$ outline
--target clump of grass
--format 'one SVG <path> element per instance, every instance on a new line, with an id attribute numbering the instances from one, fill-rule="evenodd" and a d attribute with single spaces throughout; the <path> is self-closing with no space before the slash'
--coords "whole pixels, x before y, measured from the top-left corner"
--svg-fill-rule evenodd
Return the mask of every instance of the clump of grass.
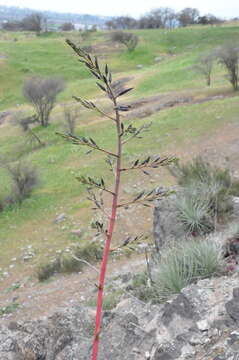
<path id="1" fill-rule="evenodd" d="M 155 269 L 154 276 L 154 285 L 160 301 L 167 299 L 170 296 L 180 292 L 183 288 L 200 279 L 209 277 L 221 273 L 224 265 L 223 254 L 222 249 L 220 244 L 209 240 L 203 240 L 201 241 L 193 241 L 181 243 L 181 244 L 163 251 Z"/>
<path id="2" fill-rule="evenodd" d="M 176 199 L 176 203 L 177 215 L 179 220 L 184 226 L 187 232 L 194 235 L 203 234 L 207 233 L 213 230 L 214 228 L 213 218 L 209 199 L 200 196 L 200 193 L 196 194 L 189 191 L 185 191 L 178 195 Z"/>
<path id="3" fill-rule="evenodd" d="M 228 169 L 221 169 L 207 162 L 200 157 L 197 157 L 188 163 L 183 165 L 178 164 L 171 167 L 171 173 L 176 177 L 178 184 L 182 186 L 183 190 L 177 197 L 176 206 L 178 210 L 178 218 L 184 225 L 187 231 L 196 234 L 203 234 L 214 230 L 216 224 L 219 220 L 224 218 L 232 209 L 232 205 L 231 194 L 235 195 L 239 193 L 239 187 L 238 182 L 233 179 Z"/>

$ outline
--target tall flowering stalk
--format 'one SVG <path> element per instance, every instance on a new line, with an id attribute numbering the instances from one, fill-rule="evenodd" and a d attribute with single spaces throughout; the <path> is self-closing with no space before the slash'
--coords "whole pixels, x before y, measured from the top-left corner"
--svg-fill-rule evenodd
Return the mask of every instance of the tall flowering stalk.
<path id="1" fill-rule="evenodd" d="M 114 175 L 114 184 L 111 190 L 107 187 L 104 178 L 97 179 L 87 176 L 81 176 L 77 179 L 88 188 L 89 199 L 94 203 L 94 208 L 101 211 L 106 218 L 108 223 L 105 227 L 103 222 L 95 221 L 94 226 L 98 232 L 105 236 L 105 243 L 101 265 L 98 287 L 98 296 L 92 352 L 91 360 L 97 360 L 98 356 L 100 338 L 102 315 L 103 296 L 106 272 L 108 259 L 111 251 L 111 243 L 116 222 L 117 210 L 122 207 L 127 207 L 138 202 L 145 206 L 149 206 L 154 200 L 163 196 L 167 196 L 168 192 L 159 192 L 155 190 L 141 192 L 131 200 L 124 202 L 120 202 L 119 195 L 121 179 L 122 173 L 132 170 L 142 170 L 144 174 L 149 175 L 145 168 L 155 168 L 168 165 L 173 162 L 176 158 L 160 157 L 148 157 L 142 160 L 138 159 L 127 167 L 122 167 L 122 153 L 124 145 L 129 141 L 135 138 L 141 138 L 140 134 L 149 127 L 146 124 L 138 128 L 129 123 L 126 127 L 121 118 L 121 113 L 130 110 L 130 105 L 123 105 L 118 103 L 118 98 L 132 90 L 132 88 L 121 89 L 113 83 L 111 73 L 107 64 L 102 71 L 99 65 L 97 58 L 93 57 L 69 40 L 65 40 L 72 48 L 79 58 L 79 61 L 83 63 L 97 80 L 96 84 L 105 94 L 112 103 L 112 111 L 113 115 L 108 113 L 101 109 L 94 103 L 78 97 L 73 97 L 84 107 L 97 112 L 111 120 L 115 128 L 117 141 L 115 152 L 106 149 L 97 143 L 92 137 L 75 136 L 71 134 L 63 135 L 67 140 L 77 145 L 87 146 L 92 150 L 96 150 L 106 155 L 106 162 Z M 110 215 L 105 211 L 102 193 L 106 192 L 112 197 Z M 138 237 L 129 237 L 118 247 L 123 247 L 136 240 Z M 101 190 L 99 194 L 95 193 L 97 189 Z"/>

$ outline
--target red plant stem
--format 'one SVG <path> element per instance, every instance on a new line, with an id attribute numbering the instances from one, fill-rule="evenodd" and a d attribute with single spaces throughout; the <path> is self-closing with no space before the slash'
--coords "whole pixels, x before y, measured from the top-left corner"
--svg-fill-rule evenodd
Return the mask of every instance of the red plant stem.
<path id="1" fill-rule="evenodd" d="M 98 289 L 97 309 L 96 312 L 95 327 L 93 343 L 92 356 L 91 360 L 97 360 L 99 347 L 102 314 L 103 294 L 107 264 L 110 252 L 110 246 L 112 238 L 115 225 L 117 209 L 118 200 L 120 184 L 121 172 L 121 163 L 122 145 L 120 133 L 121 133 L 121 126 L 119 113 L 116 109 L 116 123 L 118 143 L 116 170 L 115 184 L 112 203 L 111 214 L 108 227 L 107 235 L 101 265 L 100 275 Z M 113 98 L 114 105 L 117 106 L 116 100 Z"/>

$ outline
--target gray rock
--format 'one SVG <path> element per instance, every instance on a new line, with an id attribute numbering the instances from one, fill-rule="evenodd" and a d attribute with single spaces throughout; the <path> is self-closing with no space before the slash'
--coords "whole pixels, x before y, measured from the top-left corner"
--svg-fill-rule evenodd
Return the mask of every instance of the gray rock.
<path id="1" fill-rule="evenodd" d="M 164 59 L 161 57 L 155 57 L 154 60 L 157 64 L 158 63 L 162 61 Z"/>
<path id="2" fill-rule="evenodd" d="M 157 305 L 145 304 L 133 297 L 123 299 L 113 311 L 104 312 L 99 355 L 99 360 L 165 360 L 199 359 L 207 360 L 218 359 L 230 360 L 235 353 L 239 353 L 239 336 L 237 320 L 239 291 L 238 284 L 238 277 L 222 277 L 209 280 L 205 279 L 182 290 L 180 294 L 164 304 Z M 88 308 L 78 306 L 59 311 L 45 319 L 23 323 L 11 322 L 8 327 L 0 326 L 0 359 L 9 360 L 88 360 L 90 356 L 94 323 L 94 312 Z M 218 331 L 216 324 L 223 324 L 222 330 Z M 232 300 L 228 300 L 233 292 Z"/>
<path id="3" fill-rule="evenodd" d="M 65 220 L 66 218 L 66 217 L 65 213 L 61 213 L 63 214 L 60 214 L 55 218 L 54 223 L 59 223 Z"/>
<path id="4" fill-rule="evenodd" d="M 154 212 L 154 217 L 153 228 L 155 244 L 158 251 L 167 241 L 181 238 L 185 236 L 185 231 L 183 227 L 179 222 L 177 217 L 177 213 L 175 203 L 175 194 L 165 199 L 156 201 Z"/>
<path id="5" fill-rule="evenodd" d="M 197 326 L 200 331 L 204 331 L 208 330 L 210 326 L 209 325 L 207 320 L 201 320 L 197 322 Z"/>
<path id="6" fill-rule="evenodd" d="M 239 288 L 235 288 L 234 290 L 233 288 L 233 298 L 225 304 L 225 307 L 227 312 L 233 320 L 238 321 L 239 321 Z"/>

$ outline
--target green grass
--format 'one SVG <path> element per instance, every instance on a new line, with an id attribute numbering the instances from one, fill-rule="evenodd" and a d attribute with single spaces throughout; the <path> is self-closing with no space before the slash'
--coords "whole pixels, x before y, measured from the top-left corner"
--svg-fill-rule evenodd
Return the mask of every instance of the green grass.
<path id="1" fill-rule="evenodd" d="M 186 85 L 194 84 L 195 74 L 186 71 L 187 67 L 191 66 L 199 54 L 221 44 L 228 39 L 237 40 L 239 32 L 239 27 L 197 27 L 178 29 L 172 31 L 158 30 L 135 30 L 140 39 L 139 44 L 135 51 L 128 53 L 125 49 L 107 54 L 103 59 L 109 61 L 114 72 L 124 72 L 134 71 L 137 64 L 143 64 L 142 72 L 146 72 L 145 77 L 137 92 L 147 92 L 150 87 L 152 92 L 157 91 L 161 91 L 174 89 L 176 84 L 176 88 L 182 88 Z M 77 91 L 83 90 L 85 95 L 95 95 L 94 83 L 89 74 L 78 62 L 70 49 L 64 42 L 66 34 L 62 33 L 37 37 L 33 34 L 16 33 L 10 34 L 2 32 L 0 36 L 0 54 L 6 56 L 6 60 L 0 60 L 0 81 L 1 85 L 0 96 L 0 109 L 13 106 L 24 102 L 21 92 L 22 84 L 25 78 L 35 75 L 42 75 L 47 76 L 52 75 L 62 77 L 67 83 L 68 87 L 59 99 L 64 101 Z M 74 33 L 69 36 L 82 45 L 109 43 L 109 37 L 105 32 L 91 33 L 88 39 L 82 40 L 79 33 Z M 154 67 L 154 57 L 165 55 L 163 62 Z M 153 65 L 153 74 L 146 74 Z M 168 56 L 169 52 L 175 56 Z M 97 54 L 102 55 L 99 49 Z M 12 41 L 18 37 L 18 41 Z M 98 49 L 96 45 L 96 54 Z"/>
<path id="2" fill-rule="evenodd" d="M 53 111 L 51 124 L 48 129 L 35 128 L 36 133 L 48 146 L 33 150 L 26 143 L 24 136 L 18 128 L 11 125 L 0 126 L 0 155 L 13 162 L 19 157 L 27 159 L 39 169 L 41 181 L 39 186 L 33 193 L 32 197 L 23 202 L 21 207 L 10 207 L 0 214 L 0 267 L 7 265 L 16 252 L 20 253 L 22 247 L 29 243 L 35 245 L 39 258 L 46 252 L 49 245 L 54 250 L 68 245 L 72 240 L 69 231 L 78 220 L 85 228 L 90 216 L 89 203 L 86 199 L 85 190 L 74 178 L 79 174 L 87 174 L 98 177 L 104 174 L 104 157 L 100 154 L 85 155 L 86 150 L 67 143 L 54 133 L 62 131 L 60 106 Z M 202 50 L 208 50 L 228 39 L 237 39 L 239 32 L 239 27 L 216 28 L 206 27 L 195 28 L 177 29 L 171 32 L 162 30 L 142 30 L 136 31 L 140 38 L 139 44 L 134 52 L 128 53 L 125 49 L 109 52 L 104 56 L 99 47 L 103 44 L 107 46 L 109 42 L 107 35 L 102 32 L 91 34 L 89 38 L 83 41 L 82 45 L 93 44 L 103 60 L 108 62 L 117 78 L 131 75 L 136 88 L 131 98 L 136 98 L 167 91 L 189 91 L 195 89 L 203 94 L 209 92 L 200 76 L 188 70 Z M 77 60 L 71 49 L 64 42 L 64 34 L 50 34 L 38 37 L 15 33 L 11 34 L 0 32 L 0 55 L 6 55 L 6 60 L 0 60 L 0 110 L 14 108 L 18 102 L 31 113 L 31 108 L 27 106 L 21 94 L 22 85 L 25 78 L 32 75 L 53 75 L 63 77 L 67 84 L 66 90 L 59 97 L 58 102 L 70 101 L 73 94 L 88 98 L 100 97 L 98 103 L 101 101 L 101 94 L 90 75 Z M 229 121 L 238 122 L 238 97 L 232 97 L 209 102 L 172 108 L 156 113 L 145 119 L 135 119 L 137 125 L 152 121 L 152 127 L 145 135 L 143 140 L 130 143 L 126 147 L 125 160 L 133 160 L 135 155 L 170 153 L 177 155 L 177 149 L 198 143 L 205 135 L 210 136 L 215 130 Z M 76 134 L 89 135 L 107 148 L 114 149 L 114 133 L 110 123 L 97 115 L 81 110 Z M 223 78 L 222 68 L 215 68 L 215 80 L 212 91 L 223 92 L 231 87 Z M 8 173 L 0 167 L 0 199 L 8 193 L 10 187 Z M 53 224 L 55 215 L 65 211 L 69 217 L 66 223 L 67 230 Z M 163 55 L 165 60 L 155 65 L 154 57 Z M 79 33 L 71 35 L 80 42 Z M 135 69 L 137 64 L 143 64 L 142 70 Z M 130 178 L 126 176 L 125 185 Z M 15 43 L 13 37 L 19 38 Z"/>
<path id="3" fill-rule="evenodd" d="M 200 279 L 211 277 L 215 275 L 219 275 L 224 269 L 225 264 L 224 262 L 221 244 L 211 240 L 189 240 L 168 249 L 164 249 L 158 262 L 155 266 L 154 281 L 156 291 L 157 291 L 159 300 L 165 300 L 172 295 L 180 292 L 183 288 Z"/>

